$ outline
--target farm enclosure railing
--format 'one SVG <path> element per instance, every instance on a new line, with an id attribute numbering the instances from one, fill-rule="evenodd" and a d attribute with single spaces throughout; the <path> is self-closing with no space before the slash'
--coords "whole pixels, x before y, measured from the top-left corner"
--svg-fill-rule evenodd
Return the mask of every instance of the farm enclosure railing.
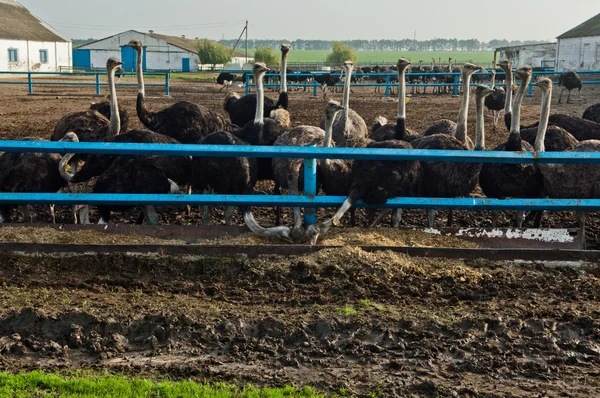
<path id="1" fill-rule="evenodd" d="M 66 86 L 95 86 L 95 95 L 101 95 L 101 86 L 108 86 L 108 83 L 101 82 L 100 76 L 105 76 L 108 74 L 104 71 L 86 72 L 38 72 L 0 71 L 0 80 L 0 84 L 17 85 L 27 85 L 28 94 L 33 94 L 33 86 L 51 85 Z M 170 72 L 145 72 L 145 76 L 159 76 L 164 77 L 164 83 L 146 83 L 145 87 L 164 87 L 165 92 L 165 96 L 169 96 L 170 88 Z M 79 76 L 88 77 L 94 77 L 94 81 L 40 81 L 34 80 L 34 76 L 52 76 L 73 77 Z M 137 87 L 137 83 L 117 83 L 116 86 L 125 87 Z M 17 80 L 9 80 L 14 75 L 27 77 L 27 81 Z M 130 75 L 135 76 L 135 73 L 127 72 L 120 72 L 120 75 Z M 3 76 L 10 76 L 7 78 L 1 78 Z"/>
<path id="2" fill-rule="evenodd" d="M 304 158 L 304 195 L 295 196 L 281 195 L 161 194 L 18 193 L 0 192 L 0 203 L 23 204 L 117 204 L 139 205 L 143 204 L 164 205 L 187 204 L 200 205 L 265 206 L 306 207 L 305 222 L 310 225 L 316 222 L 314 209 L 318 207 L 337 207 L 347 198 L 339 196 L 317 196 L 317 159 L 404 160 L 517 164 L 522 163 L 547 163 L 600 164 L 600 152 L 548 152 L 540 153 L 522 152 L 423 150 L 408 149 L 404 150 L 365 148 L 279 147 L 170 144 L 90 143 L 47 142 L 42 141 L 0 141 L 0 152 L 21 152 L 66 153 L 179 156 L 255 157 L 260 158 Z M 390 199 L 383 207 L 400 208 L 491 210 L 578 210 L 583 211 L 600 210 L 600 199 L 557 199 L 537 198 L 515 199 L 406 197 Z M 370 207 L 360 202 L 357 207 Z"/>

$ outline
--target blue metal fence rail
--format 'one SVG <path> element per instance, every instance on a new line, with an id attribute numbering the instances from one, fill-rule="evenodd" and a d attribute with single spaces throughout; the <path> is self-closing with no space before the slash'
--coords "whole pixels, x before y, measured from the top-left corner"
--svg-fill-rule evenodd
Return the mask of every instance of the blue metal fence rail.
<path id="1" fill-rule="evenodd" d="M 459 80 L 460 76 L 460 72 L 442 72 L 438 73 L 426 72 L 412 72 L 406 74 L 407 80 L 406 87 L 453 87 L 453 96 L 458 96 L 461 84 Z M 385 77 L 386 83 L 352 83 L 350 87 L 385 87 L 385 96 L 389 97 L 391 87 L 396 87 L 398 83 L 392 82 L 392 78 L 397 77 L 398 73 L 353 73 L 351 76 L 371 78 Z M 288 87 L 313 87 L 313 96 L 317 96 L 317 89 L 322 86 L 315 80 L 310 83 L 290 83 L 290 77 L 314 77 L 314 75 L 321 75 L 327 73 L 321 71 L 313 73 L 300 73 L 288 74 Z M 453 83 L 410 83 L 410 77 L 448 77 L 453 76 Z M 532 75 L 537 76 L 560 75 L 560 72 L 550 71 L 535 71 Z M 253 74 L 246 74 L 245 89 L 245 93 L 249 94 L 250 87 L 255 86 L 255 84 L 249 82 Z M 600 70 L 592 70 L 590 71 L 576 71 L 577 73 L 582 74 L 596 75 L 600 74 Z M 600 84 L 600 79 L 596 80 L 583 80 L 583 85 L 596 84 Z M 473 76 L 491 76 L 490 72 L 478 72 Z M 264 87 L 279 87 L 280 83 L 265 83 Z M 264 78 L 280 77 L 280 74 L 266 74 Z M 533 91 L 533 87 L 529 85 L 528 94 L 532 95 Z M 339 73 L 332 73 L 331 76 L 338 77 L 342 75 Z M 498 83 L 497 86 L 505 86 L 505 83 Z M 237 71 L 225 71 L 232 73 Z M 343 84 L 335 84 L 341 87 Z M 556 80 L 553 84 L 558 84 Z"/>
<path id="2" fill-rule="evenodd" d="M 147 204 L 162 205 L 191 204 L 195 205 L 300 206 L 310 210 L 305 212 L 305 223 L 310 224 L 317 222 L 314 209 L 318 207 L 337 207 L 344 201 L 345 197 L 316 195 L 316 159 L 328 158 L 340 159 L 414 160 L 431 161 L 504 163 L 547 163 L 600 164 L 600 152 L 546 152 L 542 153 L 483 151 L 410 150 L 358 148 L 282 147 L 200 145 L 168 144 L 97 143 L 78 143 L 31 141 L 0 141 L 0 151 L 10 152 L 81 153 L 137 155 L 191 156 L 304 158 L 304 171 L 305 191 L 303 196 L 275 195 L 160 194 L 83 194 L 61 193 L 0 193 L 0 203 L 25 204 L 57 204 L 61 205 L 86 203 L 98 205 L 111 203 L 132 205 Z M 382 207 L 397 208 L 421 208 L 485 210 L 578 210 L 583 211 L 600 210 L 600 199 L 541 199 L 435 198 L 393 198 Z M 359 202 L 358 207 L 370 207 Z"/>
<path id="3" fill-rule="evenodd" d="M 108 83 L 102 83 L 100 77 L 107 75 L 107 73 L 98 71 L 94 72 L 35 72 L 31 71 L 27 72 L 15 71 L 0 71 L 0 75 L 27 75 L 27 82 L 15 81 L 4 79 L 0 79 L 0 84 L 17 85 L 27 85 L 28 94 L 32 94 L 34 85 L 38 86 L 45 85 L 74 86 L 95 86 L 95 93 L 98 95 L 102 94 L 100 90 L 101 86 L 108 86 Z M 86 82 L 70 81 L 66 82 L 52 81 L 34 81 L 33 76 L 43 76 L 51 75 L 68 76 L 95 76 L 95 82 Z M 165 78 L 164 83 L 148 83 L 144 85 L 147 87 L 164 87 L 165 91 L 165 96 L 169 96 L 170 88 L 170 72 L 145 72 L 144 76 L 160 76 Z M 137 83 L 133 84 L 117 83 L 116 86 L 121 87 L 137 87 Z M 131 75 L 135 76 L 137 74 L 130 72 L 121 72 L 121 74 L 126 76 Z"/>

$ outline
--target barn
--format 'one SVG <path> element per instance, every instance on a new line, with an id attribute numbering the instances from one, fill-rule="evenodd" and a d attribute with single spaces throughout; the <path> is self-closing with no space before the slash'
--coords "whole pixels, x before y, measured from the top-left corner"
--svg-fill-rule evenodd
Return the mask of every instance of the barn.
<path id="1" fill-rule="evenodd" d="M 123 61 L 125 70 L 135 70 L 136 54 L 132 48 L 124 46 L 130 41 L 136 39 L 140 40 L 144 44 L 143 65 L 143 70 L 167 70 L 188 72 L 200 70 L 200 63 L 197 52 L 198 46 L 198 39 L 190 39 L 183 37 L 158 34 L 152 31 L 145 33 L 134 30 L 130 30 L 82 45 L 73 51 L 73 67 L 88 69 L 104 68 L 109 57 L 117 57 Z M 241 52 L 234 51 L 234 61 L 244 56 Z"/>
<path id="2" fill-rule="evenodd" d="M 61 66 L 70 67 L 71 63 L 71 40 L 62 36 L 49 25 L 45 23 L 16 1 L 12 0 L 0 0 L 0 70 L 7 71 L 59 71 Z"/>
<path id="3" fill-rule="evenodd" d="M 600 70 L 600 13 L 590 19 L 559 36 L 558 35 L 557 68 L 558 71 L 572 70 Z"/>
<path id="4" fill-rule="evenodd" d="M 511 61 L 513 65 L 520 65 L 527 64 L 536 67 L 547 69 L 554 69 L 556 54 L 556 43 L 538 43 L 540 44 L 512 46 L 496 48 L 494 55 L 494 64 L 496 64 L 502 60 L 507 59 Z"/>

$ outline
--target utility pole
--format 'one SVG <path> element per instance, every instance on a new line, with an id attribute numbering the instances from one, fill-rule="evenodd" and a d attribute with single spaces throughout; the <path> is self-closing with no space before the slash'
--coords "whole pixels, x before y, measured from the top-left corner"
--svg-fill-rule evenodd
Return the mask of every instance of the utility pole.
<path id="1" fill-rule="evenodd" d="M 246 65 L 248 62 L 248 22 L 246 19 L 245 34 L 245 39 L 246 45 L 245 49 L 246 49 L 245 53 L 246 61 Z"/>

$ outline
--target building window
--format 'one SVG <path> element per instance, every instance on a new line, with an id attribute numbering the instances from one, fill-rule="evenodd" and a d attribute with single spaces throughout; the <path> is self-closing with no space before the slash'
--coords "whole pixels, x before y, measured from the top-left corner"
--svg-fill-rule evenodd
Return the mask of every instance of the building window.
<path id="1" fill-rule="evenodd" d="M 40 63 L 44 64 L 48 63 L 48 51 L 46 50 L 41 50 L 39 51 L 40 55 Z"/>
<path id="2" fill-rule="evenodd" d="M 9 63 L 17 63 L 18 61 L 18 49 L 8 49 L 8 53 Z"/>

